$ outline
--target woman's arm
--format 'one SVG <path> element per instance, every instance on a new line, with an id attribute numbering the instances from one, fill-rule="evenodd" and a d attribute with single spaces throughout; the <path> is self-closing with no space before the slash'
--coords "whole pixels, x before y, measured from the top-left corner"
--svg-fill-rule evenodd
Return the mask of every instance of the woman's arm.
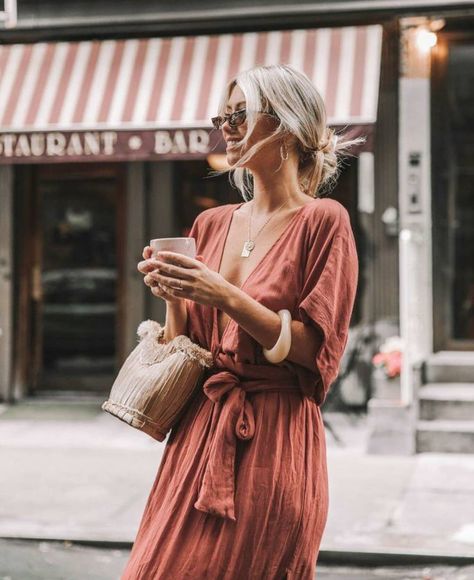
<path id="1" fill-rule="evenodd" d="M 237 287 L 229 283 L 228 291 L 219 308 L 232 318 L 250 335 L 265 348 L 270 349 L 275 345 L 280 334 L 281 326 L 281 321 L 278 314 L 262 305 Z M 323 336 L 315 327 L 306 325 L 299 321 L 293 320 L 291 324 L 291 331 L 292 337 L 290 350 L 285 360 L 289 360 L 305 367 L 314 372 L 318 370 L 315 366 L 315 355 L 321 344 Z"/>
<path id="2" fill-rule="evenodd" d="M 187 311 L 184 298 L 178 302 L 166 302 L 166 316 L 164 337 L 164 342 L 168 342 L 178 335 L 185 335 L 187 328 Z"/>
<path id="3" fill-rule="evenodd" d="M 161 283 L 167 288 L 169 293 L 174 297 L 183 295 L 202 304 L 208 304 L 222 310 L 232 318 L 250 335 L 264 347 L 269 349 L 273 347 L 279 336 L 281 328 L 281 322 L 278 314 L 262 305 L 237 287 L 230 283 L 218 273 L 211 270 L 203 264 L 190 263 L 190 258 L 167 252 L 159 252 L 154 260 L 148 265 L 154 271 L 149 274 L 150 279 Z M 298 321 L 292 321 L 291 325 L 292 335 L 292 342 L 290 351 L 286 358 L 291 361 L 306 367 L 313 372 L 318 370 L 315 366 L 316 354 L 322 343 L 323 337 L 317 328 Z M 177 279 L 181 280 L 183 292 L 172 289 Z"/>

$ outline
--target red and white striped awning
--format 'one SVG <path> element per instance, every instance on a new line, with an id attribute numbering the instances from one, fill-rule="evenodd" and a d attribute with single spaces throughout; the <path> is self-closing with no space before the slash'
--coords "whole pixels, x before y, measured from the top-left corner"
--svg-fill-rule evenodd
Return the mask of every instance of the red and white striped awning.
<path id="1" fill-rule="evenodd" d="M 65 131 L 211 127 L 209 118 L 215 114 L 221 92 L 228 79 L 241 70 L 260 64 L 288 63 L 305 72 L 319 89 L 326 103 L 330 125 L 365 124 L 374 123 L 376 119 L 381 50 L 382 26 L 374 26 L 327 28 L 185 37 L 20 44 L 0 46 L 0 132 Z"/>

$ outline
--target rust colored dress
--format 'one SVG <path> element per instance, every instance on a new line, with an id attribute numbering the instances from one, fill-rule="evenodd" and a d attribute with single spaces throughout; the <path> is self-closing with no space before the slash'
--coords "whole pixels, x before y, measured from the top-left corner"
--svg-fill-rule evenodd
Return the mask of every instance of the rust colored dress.
<path id="1" fill-rule="evenodd" d="M 188 300 L 188 337 L 213 353 L 215 367 L 206 371 L 205 381 L 177 425 L 172 429 L 144 511 L 133 547 L 121 580 L 254 580 L 313 579 L 321 540 L 328 514 L 328 483 L 325 436 L 320 407 L 337 373 L 346 342 L 357 286 L 358 260 L 348 212 L 338 201 L 327 198 L 317 198 L 298 209 L 282 234 L 243 283 L 241 289 L 270 310 L 289 309 L 294 319 L 313 326 L 320 331 L 321 343 L 315 355 L 313 371 L 287 360 L 275 365 L 264 358 L 261 345 L 230 318 L 221 337 L 218 336 L 217 309 Z M 203 211 L 196 219 L 189 235 L 197 239 L 197 252 L 211 269 L 219 271 L 224 246 L 234 212 L 241 204 L 225 205 Z"/>

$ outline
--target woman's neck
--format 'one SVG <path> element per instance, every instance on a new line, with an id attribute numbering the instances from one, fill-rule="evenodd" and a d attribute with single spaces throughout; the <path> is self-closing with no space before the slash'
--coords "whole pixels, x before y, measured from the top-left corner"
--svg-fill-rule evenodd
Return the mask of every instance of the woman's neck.
<path id="1" fill-rule="evenodd" d="M 277 172 L 270 172 L 263 174 L 259 172 L 252 172 L 253 176 L 254 192 L 253 198 L 254 214 L 270 214 L 287 201 L 286 207 L 289 209 L 299 207 L 307 201 L 307 195 L 301 191 L 297 177 L 296 172 L 286 172 L 282 169 Z"/>

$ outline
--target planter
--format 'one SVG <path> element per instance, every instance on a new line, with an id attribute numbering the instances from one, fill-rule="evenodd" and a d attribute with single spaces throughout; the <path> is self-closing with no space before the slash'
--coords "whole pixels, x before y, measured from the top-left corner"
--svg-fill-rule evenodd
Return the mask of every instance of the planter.
<path id="1" fill-rule="evenodd" d="M 378 399 L 385 399 L 398 400 L 401 396 L 400 376 L 388 378 L 382 368 L 375 368 L 372 375 L 373 385 L 373 390 L 372 397 Z"/>

